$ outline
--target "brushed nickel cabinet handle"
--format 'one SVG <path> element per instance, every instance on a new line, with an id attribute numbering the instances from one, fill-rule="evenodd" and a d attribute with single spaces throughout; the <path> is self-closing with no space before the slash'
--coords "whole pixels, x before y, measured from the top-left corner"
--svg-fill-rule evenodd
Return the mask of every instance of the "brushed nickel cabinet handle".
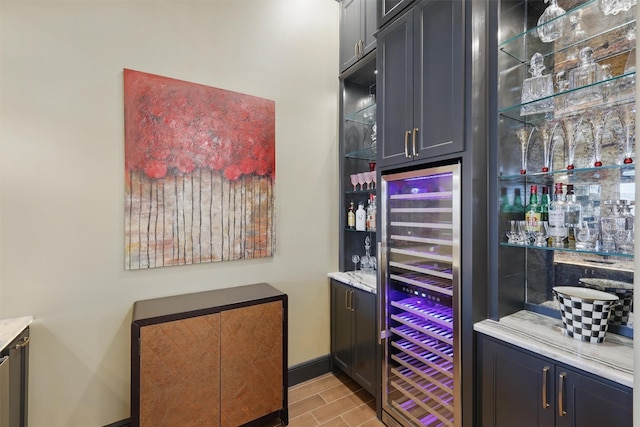
<path id="1" fill-rule="evenodd" d="M 546 365 L 543 369 L 542 388 L 542 409 L 546 409 L 550 406 L 548 402 L 548 377 L 550 368 Z"/>
<path id="2" fill-rule="evenodd" d="M 566 415 L 566 411 L 564 409 L 564 403 L 565 385 L 566 373 L 561 373 L 559 376 L 560 384 L 559 382 L 558 404 L 558 414 L 561 418 L 562 417 Z"/>
<path id="3" fill-rule="evenodd" d="M 404 142 L 405 156 L 406 158 L 410 158 L 409 152 L 408 149 L 408 139 L 411 133 L 411 131 L 406 131 L 405 134 Z"/>
<path id="4" fill-rule="evenodd" d="M 345 291 L 345 307 L 347 311 L 350 311 L 349 302 L 350 291 L 351 290 L 347 289 Z"/>
<path id="5" fill-rule="evenodd" d="M 413 128 L 412 135 L 413 154 L 414 158 L 415 157 L 419 156 L 419 154 L 416 150 L 416 140 L 417 132 L 420 130 L 417 128 Z"/>

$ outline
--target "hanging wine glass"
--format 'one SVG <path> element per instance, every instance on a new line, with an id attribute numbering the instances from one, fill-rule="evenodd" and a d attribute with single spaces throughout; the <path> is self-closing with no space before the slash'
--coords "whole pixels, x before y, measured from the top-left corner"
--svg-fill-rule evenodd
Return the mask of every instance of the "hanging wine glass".
<path id="1" fill-rule="evenodd" d="M 521 167 L 520 174 L 526 174 L 527 166 L 527 157 L 528 149 L 532 134 L 536 128 L 532 127 L 531 131 L 529 132 L 526 126 L 525 127 L 517 129 L 515 133 L 520 147 L 521 153 Z"/>

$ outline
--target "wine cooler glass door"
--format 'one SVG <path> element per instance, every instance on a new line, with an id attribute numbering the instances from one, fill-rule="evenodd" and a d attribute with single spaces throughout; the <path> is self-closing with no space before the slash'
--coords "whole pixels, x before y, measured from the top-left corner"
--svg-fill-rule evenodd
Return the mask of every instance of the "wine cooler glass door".
<path id="1" fill-rule="evenodd" d="M 460 215 L 459 164 L 399 174 L 383 175 L 383 232 L 382 236 L 386 265 L 382 266 L 384 310 L 385 340 L 383 409 L 403 425 L 428 426 L 456 426 L 460 417 L 458 393 L 459 373 L 457 367 L 457 315 Z"/>

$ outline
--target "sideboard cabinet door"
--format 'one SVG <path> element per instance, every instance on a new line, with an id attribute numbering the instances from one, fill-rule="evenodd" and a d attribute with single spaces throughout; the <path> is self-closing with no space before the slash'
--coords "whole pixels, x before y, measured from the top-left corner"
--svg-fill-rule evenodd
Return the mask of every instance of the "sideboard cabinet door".
<path id="1" fill-rule="evenodd" d="M 222 427 L 235 427 L 276 411 L 282 408 L 283 389 L 277 386 L 283 384 L 283 345 L 282 341 L 283 307 L 281 301 L 221 311 L 221 389 Z"/>
<path id="2" fill-rule="evenodd" d="M 140 427 L 177 426 L 219 426 L 220 410 L 219 384 L 220 380 L 220 313 L 196 317 L 144 326 L 140 331 Z"/>

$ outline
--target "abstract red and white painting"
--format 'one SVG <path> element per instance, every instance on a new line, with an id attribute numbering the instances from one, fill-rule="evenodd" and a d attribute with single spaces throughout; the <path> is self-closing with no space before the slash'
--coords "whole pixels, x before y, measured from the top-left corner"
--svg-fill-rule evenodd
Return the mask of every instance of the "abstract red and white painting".
<path id="1" fill-rule="evenodd" d="M 125 156 L 125 269 L 129 270 L 273 256 L 275 249 L 274 208 L 275 160 L 275 101 L 147 73 L 124 69 Z"/>

